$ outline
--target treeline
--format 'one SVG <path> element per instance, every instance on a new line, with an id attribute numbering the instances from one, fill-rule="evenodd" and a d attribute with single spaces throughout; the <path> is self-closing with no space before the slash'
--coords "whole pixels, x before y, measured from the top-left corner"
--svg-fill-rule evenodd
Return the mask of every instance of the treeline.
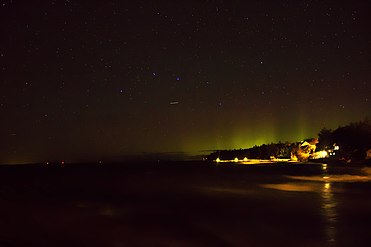
<path id="1" fill-rule="evenodd" d="M 208 156 L 208 160 L 215 160 L 219 158 L 223 160 L 232 160 L 236 157 L 240 159 L 246 158 L 251 159 L 270 159 L 270 157 L 289 158 L 291 153 L 292 147 L 293 144 L 287 142 L 283 143 L 278 143 L 264 144 L 259 146 L 255 146 L 251 148 L 245 149 L 223 150 L 219 150 L 212 153 Z"/>
<path id="2" fill-rule="evenodd" d="M 267 159 L 278 158 L 282 159 L 287 158 L 296 159 L 299 161 L 306 161 L 309 159 L 316 157 L 316 152 L 320 151 L 324 151 L 334 154 L 329 158 L 343 160 L 348 162 L 353 161 L 363 161 L 367 159 L 371 160 L 371 125 L 370 120 L 366 119 L 362 121 L 351 123 L 345 126 L 341 126 L 334 130 L 323 128 L 318 134 L 318 138 L 312 138 L 299 142 L 290 143 L 288 142 L 283 143 L 281 142 L 277 143 L 265 144 L 246 149 L 223 150 L 219 150 L 212 153 L 206 158 L 209 160 L 215 160 L 218 158 L 222 160 L 244 159 L 245 157 L 249 159 Z"/>
<path id="3" fill-rule="evenodd" d="M 327 150 L 332 148 L 335 144 L 339 146 L 336 156 L 339 159 L 349 160 L 356 161 L 361 161 L 366 159 L 370 159 L 371 139 L 371 123 L 369 119 L 365 119 L 365 120 L 358 122 L 351 123 L 345 126 L 341 126 L 334 130 L 323 128 L 318 135 L 318 139 L 317 150 Z"/>

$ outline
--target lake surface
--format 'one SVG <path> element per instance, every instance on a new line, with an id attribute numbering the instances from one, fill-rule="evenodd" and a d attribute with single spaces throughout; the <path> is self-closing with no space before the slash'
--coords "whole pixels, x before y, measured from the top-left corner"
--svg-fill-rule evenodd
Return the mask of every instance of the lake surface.
<path id="1" fill-rule="evenodd" d="M 237 165 L 233 164 L 213 165 L 200 162 L 178 162 L 158 163 L 148 163 L 85 165 L 67 165 L 63 167 L 23 166 L 0 166 L 0 246 L 163 246 L 371 246 L 371 169 L 356 167 L 336 167 L 320 164 Z"/>

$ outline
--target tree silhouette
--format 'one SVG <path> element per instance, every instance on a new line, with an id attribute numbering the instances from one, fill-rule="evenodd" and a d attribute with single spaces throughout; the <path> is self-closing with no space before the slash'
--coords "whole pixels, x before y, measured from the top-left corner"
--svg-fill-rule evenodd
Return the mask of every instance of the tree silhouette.
<path id="1" fill-rule="evenodd" d="M 318 139 L 317 150 L 327 150 L 331 148 L 334 145 L 333 132 L 331 129 L 323 128 L 318 134 Z"/>

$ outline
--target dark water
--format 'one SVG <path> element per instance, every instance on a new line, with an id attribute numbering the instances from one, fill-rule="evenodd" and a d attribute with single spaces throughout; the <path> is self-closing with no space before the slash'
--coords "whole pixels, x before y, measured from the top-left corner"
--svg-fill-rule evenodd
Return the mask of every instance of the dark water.
<path id="1" fill-rule="evenodd" d="M 281 165 L 247 166 L 230 165 L 216 166 L 193 162 L 189 163 L 143 163 L 119 165 L 85 165 L 58 167 L 24 166 L 0 166 L 0 246 L 371 246 L 371 170 L 358 167 L 337 167 L 318 165 Z"/>

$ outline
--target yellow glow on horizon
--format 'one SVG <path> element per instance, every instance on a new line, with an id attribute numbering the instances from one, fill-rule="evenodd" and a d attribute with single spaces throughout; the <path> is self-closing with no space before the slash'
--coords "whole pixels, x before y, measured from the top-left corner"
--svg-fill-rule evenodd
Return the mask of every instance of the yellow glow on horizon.
<path id="1" fill-rule="evenodd" d="M 200 131 L 190 133 L 177 139 L 180 143 L 180 147 L 173 151 L 190 152 L 196 154 L 201 150 L 220 150 L 245 149 L 266 144 L 282 142 L 296 142 L 307 138 L 316 137 L 319 131 L 323 126 L 319 124 L 312 124 L 310 120 L 300 109 L 292 110 L 294 112 L 299 111 L 299 115 L 291 116 L 289 122 L 284 121 L 280 115 L 263 115 L 259 113 L 246 119 L 234 118 L 223 118 Z M 176 146 L 171 145 L 174 149 Z"/>

